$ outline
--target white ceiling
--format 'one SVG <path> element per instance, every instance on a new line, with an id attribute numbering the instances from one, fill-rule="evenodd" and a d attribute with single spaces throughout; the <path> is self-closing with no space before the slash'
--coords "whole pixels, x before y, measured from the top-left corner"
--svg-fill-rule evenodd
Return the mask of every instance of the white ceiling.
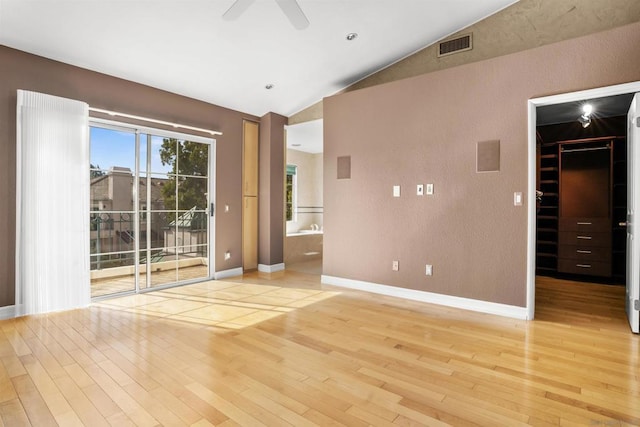
<path id="1" fill-rule="evenodd" d="M 287 148 L 314 154 L 323 153 L 323 120 L 321 119 L 288 126 L 286 126 L 287 136 Z"/>
<path id="2" fill-rule="evenodd" d="M 222 106 L 260 116 L 270 111 L 289 116 L 410 54 L 515 2 L 511 0 L 298 0 L 310 23 L 303 31 L 294 29 L 274 0 L 257 0 L 235 21 L 222 20 L 222 16 L 235 0 L 0 0 L 0 44 Z M 358 37 L 349 43 L 345 38 L 349 32 L 358 32 Z M 274 84 L 274 89 L 266 90 L 265 84 Z"/>

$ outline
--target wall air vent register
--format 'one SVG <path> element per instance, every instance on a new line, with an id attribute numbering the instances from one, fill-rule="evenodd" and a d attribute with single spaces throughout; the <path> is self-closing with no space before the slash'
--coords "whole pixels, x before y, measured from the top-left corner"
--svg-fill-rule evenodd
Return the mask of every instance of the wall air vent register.
<path id="1" fill-rule="evenodd" d="M 472 33 L 468 33 L 458 37 L 444 41 L 439 43 L 438 52 L 438 57 L 441 57 L 465 51 L 469 51 L 473 48 L 472 37 Z"/>

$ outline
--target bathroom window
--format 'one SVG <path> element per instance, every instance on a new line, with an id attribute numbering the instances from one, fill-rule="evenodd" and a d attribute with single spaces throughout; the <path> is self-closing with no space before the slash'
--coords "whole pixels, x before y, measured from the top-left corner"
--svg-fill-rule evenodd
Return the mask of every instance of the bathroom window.
<path id="1" fill-rule="evenodd" d="M 286 165 L 286 221 L 296 221 L 297 203 L 297 181 L 296 177 L 297 173 L 297 166 L 293 165 Z"/>

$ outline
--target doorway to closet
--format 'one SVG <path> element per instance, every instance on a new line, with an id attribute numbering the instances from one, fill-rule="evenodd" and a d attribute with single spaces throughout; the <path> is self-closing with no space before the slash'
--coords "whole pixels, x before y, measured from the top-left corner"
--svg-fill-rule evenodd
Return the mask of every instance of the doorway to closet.
<path id="1" fill-rule="evenodd" d="M 529 248 L 528 317 L 534 318 L 536 282 L 545 283 L 550 278 L 568 287 L 580 283 L 594 283 L 592 287 L 582 285 L 581 289 L 598 293 L 596 284 L 609 285 L 620 295 L 619 307 L 626 307 L 629 323 L 634 332 L 638 331 L 637 311 L 632 308 L 638 293 L 638 284 L 636 280 L 627 281 L 627 277 L 636 277 L 627 270 L 637 266 L 627 249 L 635 234 L 626 224 L 637 204 L 627 186 L 634 187 L 635 161 L 628 164 L 628 134 L 637 139 L 635 127 L 630 125 L 630 107 L 636 103 L 634 96 L 640 89 L 640 83 L 622 85 L 530 100 L 529 179 L 530 200 L 529 217 Z M 598 315 L 598 313 L 575 313 L 581 316 Z"/>
<path id="2" fill-rule="evenodd" d="M 562 115 L 556 115 L 541 108 L 538 117 L 536 153 L 537 226 L 536 263 L 537 274 L 583 281 L 624 285 L 626 270 L 626 182 L 627 178 L 626 145 L 626 114 L 632 97 L 623 94 L 605 99 L 556 105 L 576 112 L 569 123 Z M 594 108 L 589 126 L 585 127 L 575 119 L 583 116 L 582 109 L 586 104 Z"/>
<path id="3" fill-rule="evenodd" d="M 90 236 L 91 298 L 127 293 L 134 293 L 210 279 L 213 271 L 210 254 L 210 244 L 213 240 L 213 219 L 209 208 L 212 201 L 214 140 L 196 136 L 94 120 L 90 127 Z"/>

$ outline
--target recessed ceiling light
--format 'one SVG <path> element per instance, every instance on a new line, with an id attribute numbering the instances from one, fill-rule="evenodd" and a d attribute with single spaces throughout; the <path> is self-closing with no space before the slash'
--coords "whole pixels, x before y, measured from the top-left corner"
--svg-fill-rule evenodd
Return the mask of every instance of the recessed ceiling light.
<path id="1" fill-rule="evenodd" d="M 274 88 L 274 85 L 270 83 L 266 85 L 265 84 L 265 89 L 270 90 Z"/>
<path id="2" fill-rule="evenodd" d="M 352 41 L 358 37 L 358 34 L 356 33 L 350 33 L 346 35 L 346 40 L 351 41 Z"/>

